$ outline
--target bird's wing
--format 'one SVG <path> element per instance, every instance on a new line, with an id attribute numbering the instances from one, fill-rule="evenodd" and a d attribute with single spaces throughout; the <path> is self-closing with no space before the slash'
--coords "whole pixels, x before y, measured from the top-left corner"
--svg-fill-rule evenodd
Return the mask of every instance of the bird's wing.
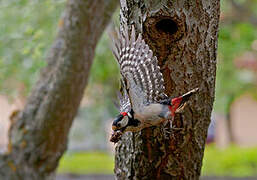
<path id="1" fill-rule="evenodd" d="M 123 78 L 121 78 L 120 93 L 119 91 L 118 96 L 120 103 L 120 112 L 130 112 L 131 108 L 131 104 L 130 101 L 126 87 L 125 83 Z"/>
<path id="2" fill-rule="evenodd" d="M 156 56 L 154 56 L 152 51 L 142 38 L 142 36 L 140 33 L 136 38 L 134 25 L 129 36 L 128 26 L 124 26 L 121 31 L 116 31 L 116 36 L 117 37 L 113 36 L 113 53 L 117 60 L 120 66 L 120 70 L 121 74 L 128 82 L 129 85 L 135 83 L 138 89 L 144 96 L 143 100 L 147 103 L 151 103 L 158 102 L 163 99 L 167 98 L 167 96 L 164 91 L 165 91 L 164 82 L 163 76 L 160 70 Z M 133 83 L 131 79 L 133 79 Z"/>

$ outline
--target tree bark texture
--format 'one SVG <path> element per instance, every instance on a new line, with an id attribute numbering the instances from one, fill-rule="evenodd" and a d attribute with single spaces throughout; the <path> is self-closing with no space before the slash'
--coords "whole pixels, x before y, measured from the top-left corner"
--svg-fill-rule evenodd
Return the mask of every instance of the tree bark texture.
<path id="1" fill-rule="evenodd" d="M 16 180 L 29 180 L 54 179 L 55 174 L 54 172 L 60 159 L 67 147 L 67 141 L 68 133 L 84 92 L 93 58 L 96 45 L 102 33 L 109 21 L 118 4 L 117 0 L 68 0 L 66 8 L 62 17 L 59 22 L 59 31 L 48 56 L 46 60 L 48 64 L 43 70 L 28 99 L 24 110 L 11 118 L 12 122 L 9 134 L 9 149 L 8 153 L 0 157 L 0 179 Z"/>
<path id="2" fill-rule="evenodd" d="M 115 165 L 115 171 L 116 179 L 138 179 L 142 180 L 159 179 L 167 180 L 172 179 L 199 179 L 200 175 L 205 144 L 206 137 L 213 105 L 215 88 L 216 64 L 216 56 L 218 32 L 219 12 L 220 4 L 219 0 L 198 0 L 194 1 L 184 0 L 151 0 L 147 1 L 129 0 L 121 0 L 121 25 L 125 23 L 131 26 L 133 23 L 136 28 L 137 33 L 141 32 L 144 38 L 157 57 L 164 77 L 166 92 L 169 96 L 179 96 L 194 88 L 199 87 L 199 92 L 191 98 L 183 113 L 177 114 L 173 123 L 174 128 L 172 131 L 170 139 L 165 139 L 160 127 L 154 127 L 145 129 L 137 133 L 127 133 L 116 146 Z"/>

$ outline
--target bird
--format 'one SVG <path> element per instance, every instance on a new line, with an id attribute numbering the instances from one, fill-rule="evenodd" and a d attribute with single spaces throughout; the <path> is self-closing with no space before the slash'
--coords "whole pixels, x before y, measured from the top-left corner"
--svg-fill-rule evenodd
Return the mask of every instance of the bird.
<path id="1" fill-rule="evenodd" d="M 123 25 L 120 31 L 116 30 L 115 33 L 110 35 L 113 41 L 112 46 L 112 51 L 119 65 L 121 78 L 121 86 L 119 95 L 120 105 L 120 114 L 113 120 L 112 127 L 113 133 L 110 141 L 117 142 L 125 132 L 138 132 L 145 128 L 153 126 L 157 126 L 162 123 L 170 122 L 170 124 L 172 129 L 172 122 L 177 112 L 181 111 L 191 96 L 197 92 L 200 88 L 195 88 L 188 92 L 180 96 L 173 98 L 168 97 L 165 92 L 164 79 L 159 66 L 157 58 L 142 37 L 141 32 L 137 37 L 133 24 L 130 33 L 127 25 Z"/>

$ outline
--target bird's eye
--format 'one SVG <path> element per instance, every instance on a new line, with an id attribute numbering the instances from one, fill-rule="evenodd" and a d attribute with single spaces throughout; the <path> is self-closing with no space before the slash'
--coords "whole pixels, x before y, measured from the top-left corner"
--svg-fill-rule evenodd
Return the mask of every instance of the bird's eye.
<path id="1" fill-rule="evenodd" d="M 128 123 L 128 117 L 126 116 L 121 119 L 123 120 L 121 120 L 117 123 L 117 127 L 120 128 L 121 128 L 125 127 Z"/>
<path id="2" fill-rule="evenodd" d="M 117 127 L 121 127 L 121 123 L 119 123 L 121 122 L 117 123 Z"/>

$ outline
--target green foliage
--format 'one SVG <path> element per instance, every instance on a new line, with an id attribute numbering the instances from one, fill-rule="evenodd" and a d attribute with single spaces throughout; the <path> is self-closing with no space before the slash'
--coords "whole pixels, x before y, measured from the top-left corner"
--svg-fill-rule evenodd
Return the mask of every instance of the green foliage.
<path id="1" fill-rule="evenodd" d="M 217 147 L 211 146 L 207 146 L 205 151 L 202 170 L 202 174 L 210 176 L 210 175 L 221 176 L 256 176 L 257 174 L 257 148 L 241 148 L 234 146 L 232 146 L 226 149 L 222 150 L 215 148 Z"/>
<path id="2" fill-rule="evenodd" d="M 111 46 L 112 40 L 108 37 L 107 32 L 109 29 L 109 27 L 106 27 L 107 31 L 104 32 L 100 40 L 97 45 L 95 53 L 95 56 L 89 80 L 89 85 L 97 84 L 103 86 L 104 86 L 105 94 L 108 98 L 116 96 L 116 93 L 114 89 L 118 90 L 119 84 L 119 70 L 118 65 L 111 51 Z M 119 11 L 116 11 L 113 16 L 112 22 L 110 26 L 118 26 L 117 24 L 118 19 Z"/>
<path id="3" fill-rule="evenodd" d="M 257 148 L 240 148 L 236 146 L 232 146 L 227 148 L 223 150 L 219 149 L 214 146 L 207 146 L 205 150 L 204 158 L 203 160 L 202 175 L 211 176 L 213 175 L 218 176 L 257 176 Z M 67 173 L 90 174 L 98 173 L 100 174 L 107 173 L 112 174 L 114 166 L 114 157 L 110 155 L 105 153 L 93 152 L 85 152 L 83 153 L 73 153 L 67 154 L 61 159 L 58 171 L 58 173 Z"/>
<path id="4" fill-rule="evenodd" d="M 34 0 L 4 0 L 0 2 L 0 80 L 0 92 L 5 93 L 15 93 L 15 89 L 20 85 L 25 85 L 26 92 L 30 89 L 31 85 L 35 82 L 39 69 L 45 65 L 44 61 L 47 50 L 53 39 L 56 32 L 56 27 L 60 13 L 64 6 L 64 0 L 60 0 L 56 1 L 52 0 L 46 0 L 42 1 Z"/>
<path id="5" fill-rule="evenodd" d="M 15 93 L 20 85 L 25 86 L 25 95 L 29 91 L 33 83 L 36 81 L 39 71 L 45 64 L 44 60 L 56 33 L 58 21 L 65 4 L 65 0 L 47 0 L 43 1 L 33 0 L 4 0 L 0 2 L 0 93 L 11 94 Z M 215 109 L 220 112 L 227 112 L 231 103 L 237 96 L 253 87 L 252 81 L 253 77 L 252 72 L 245 70 L 238 70 L 234 64 L 234 58 L 251 49 L 252 42 L 257 39 L 257 32 L 254 26 L 246 23 L 230 23 L 221 25 L 219 35 L 217 77 Z M 105 32 L 97 46 L 95 59 L 92 67 L 89 86 L 90 89 L 92 84 L 101 84 L 104 88 L 107 97 L 115 97 L 115 90 L 118 86 L 118 67 L 113 57 L 109 47 L 109 40 Z M 231 9 L 228 2 L 222 0 L 222 12 L 229 12 Z M 114 21 L 116 22 L 118 17 L 116 12 Z"/>
<path id="6" fill-rule="evenodd" d="M 102 37 L 97 46 L 93 65 L 91 70 L 90 83 L 95 83 L 105 85 L 112 87 L 118 84 L 118 80 L 119 72 L 118 65 L 115 60 L 110 48 L 110 41 L 108 37 L 106 32 L 105 32 Z"/>
<path id="7" fill-rule="evenodd" d="M 33 0 L 18 0 L 14 1 L 6 0 L 0 1 L 0 22 L 1 20 L 0 29 L 0 92 L 8 94 L 15 93 L 19 85 L 23 85 L 27 93 L 35 81 L 40 70 L 45 64 L 44 60 L 47 54 L 47 51 L 50 47 L 56 33 L 58 21 L 65 4 L 66 0 L 47 0 L 43 1 Z M 95 83 L 99 84 L 106 85 L 108 93 L 112 90 L 113 92 L 113 87 L 118 87 L 118 67 L 109 48 L 109 40 L 105 32 L 98 45 L 97 45 L 95 59 L 92 67 L 90 79 L 90 85 Z"/>
<path id="8" fill-rule="evenodd" d="M 105 153 L 99 152 L 84 152 L 86 153 L 81 153 L 67 154 L 61 159 L 60 164 L 58 169 L 58 173 L 65 173 L 84 174 L 112 174 L 113 172 L 114 162 L 113 157 Z"/>
<path id="9" fill-rule="evenodd" d="M 228 24 L 221 27 L 219 33 L 218 59 L 217 71 L 216 92 L 215 110 L 225 113 L 229 111 L 229 107 L 232 101 L 243 92 L 248 91 L 253 88 L 254 84 L 254 75 L 252 71 L 246 70 L 240 70 L 235 67 L 234 59 L 242 54 L 246 51 L 250 51 L 253 41 L 257 39 L 257 32 L 255 27 L 249 24 L 243 23 L 238 23 L 236 24 Z"/>

